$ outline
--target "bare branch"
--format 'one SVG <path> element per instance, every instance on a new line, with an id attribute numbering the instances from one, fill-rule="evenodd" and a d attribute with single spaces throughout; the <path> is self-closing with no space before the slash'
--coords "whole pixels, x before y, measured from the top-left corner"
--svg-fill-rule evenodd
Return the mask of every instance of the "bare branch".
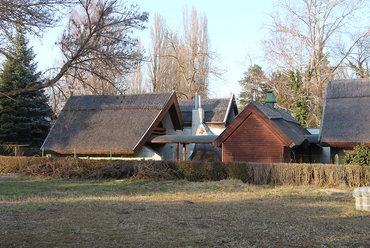
<path id="1" fill-rule="evenodd" d="M 95 78 L 101 84 L 106 83 L 116 87 L 115 84 L 122 83 L 116 81 L 118 75 L 123 76 L 130 72 L 143 60 L 143 56 L 137 47 L 138 41 L 131 37 L 132 30 L 141 30 L 145 28 L 144 24 L 148 19 L 148 13 L 139 11 L 138 5 L 122 5 L 119 0 L 79 0 L 79 8 L 76 8 L 71 12 L 69 21 L 60 39 L 57 43 L 60 47 L 64 58 L 63 65 L 55 75 L 54 77 L 43 82 L 31 82 L 26 88 L 19 90 L 5 93 L 5 95 L 12 97 L 27 92 L 36 91 L 45 88 L 53 86 L 66 75 L 70 75 L 83 73 L 87 75 L 83 77 L 73 77 L 77 79 Z M 0 94 L 0 98 L 5 96 Z M 68 83 L 68 80 L 63 82 Z"/>

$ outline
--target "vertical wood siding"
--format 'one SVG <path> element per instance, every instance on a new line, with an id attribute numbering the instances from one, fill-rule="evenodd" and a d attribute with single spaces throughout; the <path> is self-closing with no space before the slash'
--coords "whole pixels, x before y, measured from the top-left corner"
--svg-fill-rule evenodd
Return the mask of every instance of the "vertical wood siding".
<path id="1" fill-rule="evenodd" d="M 290 154 L 286 154 L 290 149 L 285 149 L 283 144 L 268 128 L 265 124 L 260 121 L 256 115 L 253 112 L 229 137 L 223 144 L 223 162 L 238 161 L 254 162 L 277 163 L 282 159 L 286 159 Z"/>

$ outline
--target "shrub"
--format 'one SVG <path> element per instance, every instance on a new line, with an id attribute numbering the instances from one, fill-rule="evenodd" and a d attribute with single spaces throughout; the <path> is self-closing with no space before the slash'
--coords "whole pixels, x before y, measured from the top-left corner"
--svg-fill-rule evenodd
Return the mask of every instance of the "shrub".
<path id="1" fill-rule="evenodd" d="M 227 175 L 229 179 L 233 179 L 240 180 L 244 182 L 248 182 L 249 177 L 248 168 L 246 164 L 247 163 L 243 163 L 239 162 L 240 163 L 233 162 L 229 162 L 228 164 L 227 162 L 226 169 Z"/>
<path id="2" fill-rule="evenodd" d="M 185 179 L 191 181 L 214 181 L 226 179 L 239 179 L 246 183 L 255 184 L 290 185 L 307 185 L 312 182 L 319 186 L 323 185 L 336 186 L 346 182 L 351 187 L 370 186 L 370 166 L 350 165 L 316 164 L 297 164 L 289 163 L 270 164 L 235 162 L 226 163 L 216 162 L 208 162 L 170 161 L 166 162 L 162 161 L 147 161 L 100 160 L 64 158 L 17 157 L 3 157 L 0 157 L 0 173 L 18 173 L 22 175 L 42 176 L 56 178 L 81 179 L 120 179 L 125 178 L 137 180 L 168 180 Z"/>
<path id="3" fill-rule="evenodd" d="M 222 162 L 198 162 L 184 161 L 180 161 L 182 162 L 177 162 L 177 166 L 179 177 L 192 181 L 206 181 L 204 180 L 212 181 L 216 181 L 226 179 L 227 175 L 225 167 Z"/>
<path id="4" fill-rule="evenodd" d="M 370 149 L 369 147 L 364 145 L 365 144 L 361 144 L 354 147 L 353 151 L 345 151 L 345 154 L 344 159 L 346 164 L 351 164 L 365 166 L 369 166 L 370 164 Z"/>

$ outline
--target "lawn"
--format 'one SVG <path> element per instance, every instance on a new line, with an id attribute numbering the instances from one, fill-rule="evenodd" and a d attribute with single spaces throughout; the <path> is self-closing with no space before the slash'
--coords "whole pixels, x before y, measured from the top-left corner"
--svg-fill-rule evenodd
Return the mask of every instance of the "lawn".
<path id="1" fill-rule="evenodd" d="M 236 180 L 227 180 L 216 182 L 165 181 L 161 182 L 120 180 L 98 181 L 85 181 L 53 180 L 42 178 L 24 178 L 8 175 L 0 175 L 0 247 L 190 247 L 370 247 L 370 212 L 356 211 L 351 187 L 326 188 L 314 186 L 282 187 L 248 185 Z"/>

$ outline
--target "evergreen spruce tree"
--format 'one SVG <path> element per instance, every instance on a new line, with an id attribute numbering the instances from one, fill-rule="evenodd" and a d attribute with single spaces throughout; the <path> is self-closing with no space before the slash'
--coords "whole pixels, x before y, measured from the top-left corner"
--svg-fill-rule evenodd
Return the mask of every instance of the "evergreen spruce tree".
<path id="1" fill-rule="evenodd" d="M 0 142 L 11 144 L 24 144 L 36 147 L 40 147 L 44 140 L 50 127 L 50 122 L 46 119 L 51 116 L 51 109 L 47 103 L 47 99 L 42 91 L 39 91 L 20 95 L 15 98 L 4 98 L 0 99 Z M 2 66 L 2 72 L 0 75 L 0 93 L 25 88 L 27 84 L 35 82 L 40 78 L 40 73 L 37 72 L 37 63 L 33 61 L 35 57 L 32 48 L 28 48 L 28 41 L 25 36 L 25 32 L 20 28 L 17 28 L 13 43 L 10 47 L 5 61 Z"/>

